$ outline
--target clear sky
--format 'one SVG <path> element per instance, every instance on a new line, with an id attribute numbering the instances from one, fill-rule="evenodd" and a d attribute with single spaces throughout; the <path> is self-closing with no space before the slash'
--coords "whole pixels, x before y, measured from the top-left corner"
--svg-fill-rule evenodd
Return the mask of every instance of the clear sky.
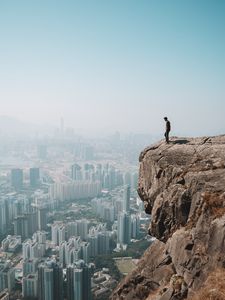
<path id="1" fill-rule="evenodd" d="M 93 131 L 109 131 L 120 130 L 126 132 L 149 132 L 149 134 L 159 134 L 164 128 L 163 116 L 168 116 L 172 123 L 173 134 L 186 135 L 210 135 L 225 132 L 225 0 L 79 0 L 0 0 L 0 115 L 7 115 L 35 123 L 46 123 L 58 125 L 62 116 L 66 125 Z"/>

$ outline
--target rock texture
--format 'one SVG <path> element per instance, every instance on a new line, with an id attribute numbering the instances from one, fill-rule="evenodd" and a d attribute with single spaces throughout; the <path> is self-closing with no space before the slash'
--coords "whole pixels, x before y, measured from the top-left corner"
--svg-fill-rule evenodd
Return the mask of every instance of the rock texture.
<path id="1" fill-rule="evenodd" d="M 146 212 L 151 214 L 151 223 L 148 232 L 157 239 L 145 253 L 136 269 L 119 284 L 111 297 L 114 300 L 130 299 L 153 300 L 169 300 L 184 299 L 193 295 L 203 284 L 208 274 L 217 267 L 225 267 L 225 134 L 224 136 L 197 138 L 173 138 L 168 145 L 163 141 L 145 149 L 140 155 L 139 187 L 138 191 L 141 198 L 144 202 Z"/>

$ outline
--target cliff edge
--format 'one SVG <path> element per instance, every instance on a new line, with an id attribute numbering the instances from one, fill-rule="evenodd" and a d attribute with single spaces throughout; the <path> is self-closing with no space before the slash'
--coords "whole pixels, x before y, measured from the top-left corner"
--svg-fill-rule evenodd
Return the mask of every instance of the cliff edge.
<path id="1" fill-rule="evenodd" d="M 191 298 L 203 285 L 209 274 L 216 269 L 225 267 L 225 135 L 220 136 L 199 138 L 172 138 L 169 144 L 162 141 L 144 150 L 140 155 L 139 187 L 138 192 L 144 203 L 146 212 L 151 215 L 151 223 L 149 227 L 149 233 L 158 239 L 147 250 L 141 259 L 136 269 L 123 280 L 118 286 L 110 298 L 114 300 L 130 299 L 153 300 L 171 300 Z"/>

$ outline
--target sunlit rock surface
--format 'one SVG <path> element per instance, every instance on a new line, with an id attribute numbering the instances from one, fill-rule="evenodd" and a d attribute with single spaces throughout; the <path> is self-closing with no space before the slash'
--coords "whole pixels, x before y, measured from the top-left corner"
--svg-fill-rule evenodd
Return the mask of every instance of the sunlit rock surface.
<path id="1" fill-rule="evenodd" d="M 146 212 L 152 215 L 149 233 L 157 239 L 144 254 L 137 268 L 120 283 L 112 295 L 110 299 L 172 300 L 190 297 L 202 286 L 208 274 L 217 267 L 225 267 L 225 135 L 221 136 L 197 138 L 172 138 L 169 144 L 162 141 L 145 149 L 140 155 L 140 165 L 138 193 L 144 202 Z"/>

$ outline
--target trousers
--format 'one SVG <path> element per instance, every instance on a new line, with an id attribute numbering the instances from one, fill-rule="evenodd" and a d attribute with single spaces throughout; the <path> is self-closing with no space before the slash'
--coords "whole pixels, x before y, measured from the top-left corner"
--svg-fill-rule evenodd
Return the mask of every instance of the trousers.
<path id="1" fill-rule="evenodd" d="M 169 141 L 169 131 L 166 130 L 165 134 L 164 134 L 166 142 L 168 143 Z"/>

